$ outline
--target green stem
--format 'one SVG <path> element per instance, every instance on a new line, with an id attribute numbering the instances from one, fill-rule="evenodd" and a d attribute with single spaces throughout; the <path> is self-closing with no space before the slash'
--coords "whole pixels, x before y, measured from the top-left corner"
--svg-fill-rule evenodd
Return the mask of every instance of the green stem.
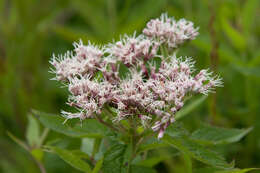
<path id="1" fill-rule="evenodd" d="M 42 145 L 44 142 L 46 138 L 47 137 L 50 130 L 49 128 L 45 128 L 40 138 L 39 147 L 42 146 Z"/>

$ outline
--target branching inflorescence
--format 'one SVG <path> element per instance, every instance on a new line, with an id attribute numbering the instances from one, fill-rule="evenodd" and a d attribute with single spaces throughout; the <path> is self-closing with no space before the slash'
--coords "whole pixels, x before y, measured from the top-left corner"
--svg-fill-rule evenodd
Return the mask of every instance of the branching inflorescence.
<path id="1" fill-rule="evenodd" d="M 67 84 L 70 95 L 68 100 L 68 104 L 78 109 L 78 113 L 62 112 L 66 119 L 79 118 L 81 119 L 98 117 L 100 119 L 103 111 L 106 110 L 112 112 L 110 117 L 115 127 L 119 124 L 121 120 L 130 119 L 134 119 L 136 124 L 143 125 L 144 128 L 150 128 L 154 131 L 158 131 L 158 138 L 163 137 L 164 132 L 169 125 L 175 121 L 175 114 L 183 107 L 185 97 L 192 94 L 201 93 L 206 95 L 210 92 L 214 91 L 214 88 L 222 85 L 221 79 L 207 70 L 202 70 L 195 75 L 194 62 L 191 58 L 177 58 L 174 52 L 181 44 L 188 40 L 193 40 L 198 35 L 197 28 L 193 28 L 193 23 L 184 19 L 177 21 L 163 13 L 159 19 L 154 19 L 148 22 L 146 27 L 141 35 L 123 36 L 119 41 L 100 47 L 91 44 L 85 45 L 81 42 L 74 44 L 74 51 L 58 57 L 53 56 L 50 62 L 54 67 L 53 71 L 56 75 L 55 79 Z M 128 69 L 127 75 L 121 76 L 120 68 Z"/>

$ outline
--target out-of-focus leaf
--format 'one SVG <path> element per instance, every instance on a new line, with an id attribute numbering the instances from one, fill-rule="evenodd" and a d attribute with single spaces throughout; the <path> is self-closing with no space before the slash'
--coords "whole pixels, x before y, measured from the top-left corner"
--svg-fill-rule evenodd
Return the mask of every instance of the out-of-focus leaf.
<path id="1" fill-rule="evenodd" d="M 35 146 L 37 147 L 39 145 L 40 139 L 40 131 L 38 122 L 32 115 L 28 115 L 28 124 L 26 132 L 26 137 L 28 142 L 30 146 L 34 147 Z"/>
<path id="2" fill-rule="evenodd" d="M 23 148 L 28 151 L 30 150 L 29 147 L 28 145 L 27 147 L 27 144 L 19 139 L 11 133 L 9 132 L 7 132 L 8 136 L 15 142 L 21 146 Z"/>
<path id="3" fill-rule="evenodd" d="M 79 40 L 81 39 L 84 43 L 88 43 L 88 41 L 91 41 L 96 43 L 99 42 L 92 34 L 88 33 L 88 31 L 81 32 L 77 30 L 64 26 L 58 25 L 56 25 L 52 27 L 53 31 L 58 35 L 64 39 L 70 42 L 74 42 Z"/>
<path id="4" fill-rule="evenodd" d="M 221 22 L 221 23 L 223 30 L 226 34 L 230 40 L 233 46 L 239 50 L 241 51 L 245 50 L 246 46 L 246 42 L 244 37 L 243 37 L 242 33 L 241 33 L 231 26 L 226 19 L 227 18 L 222 17 Z"/>
<path id="5" fill-rule="evenodd" d="M 204 96 L 201 96 L 198 98 L 192 101 L 188 104 L 183 107 L 180 111 L 176 113 L 176 118 L 175 116 L 176 120 L 177 120 L 181 118 L 182 118 L 187 115 L 196 108 L 202 103 L 206 100 L 207 96 L 203 95 Z"/>
<path id="6" fill-rule="evenodd" d="M 101 170 L 103 162 L 103 158 L 102 158 L 99 160 L 98 161 L 95 166 L 91 173 L 99 173 L 100 169 Z"/>
<path id="7" fill-rule="evenodd" d="M 43 125 L 55 131 L 69 136 L 76 137 L 102 137 L 109 131 L 105 126 L 94 119 L 87 119 L 82 122 L 83 123 L 78 122 L 74 123 L 70 123 L 70 121 L 64 124 L 65 119 L 58 115 L 49 114 L 33 110 L 32 112 L 39 120 Z"/>
<path id="8" fill-rule="evenodd" d="M 115 144 L 109 149 L 108 149 L 104 155 L 104 158 L 103 165 L 102 169 L 104 173 L 116 173 L 123 172 L 127 167 L 127 165 L 123 163 L 124 161 L 124 156 L 126 148 L 126 145 L 120 144 Z"/>
<path id="9" fill-rule="evenodd" d="M 48 148 L 49 148 L 55 153 L 62 159 L 73 167 L 81 171 L 86 172 L 91 172 L 91 168 L 89 164 L 83 160 L 78 157 L 78 155 L 77 155 L 72 152 L 68 150 L 63 149 L 51 146 L 48 146 Z"/>
<path id="10" fill-rule="evenodd" d="M 157 172 L 153 169 L 148 167 L 139 166 L 135 165 L 132 165 L 131 168 L 131 172 L 134 173 L 155 173 Z"/>
<path id="11" fill-rule="evenodd" d="M 161 8 L 165 5 L 166 5 L 166 1 L 164 0 L 159 0 L 161 1 L 155 0 L 145 0 L 143 1 L 138 2 L 138 4 L 134 7 L 132 9 L 130 15 L 128 15 L 126 19 L 120 19 L 125 21 L 124 25 L 119 32 L 119 33 L 123 34 L 124 33 L 131 33 L 135 31 L 136 30 L 141 30 L 145 22 L 156 14 L 159 14 Z"/>
<path id="12" fill-rule="evenodd" d="M 89 155 L 93 154 L 92 153 L 93 148 L 94 144 L 94 139 L 88 138 L 84 138 L 82 139 L 81 150 Z"/>
<path id="13" fill-rule="evenodd" d="M 249 32 L 250 32 L 255 18 L 256 12 L 257 14 L 257 9 L 259 8 L 258 3 L 259 5 L 259 0 L 248 0 L 246 1 L 245 2 L 244 7 L 242 13 L 242 23 L 244 31 L 248 33 Z"/>
<path id="14" fill-rule="evenodd" d="M 43 149 L 37 148 L 32 150 L 31 149 L 31 153 L 34 158 L 39 161 L 42 161 L 44 153 L 42 150 Z"/>
<path id="15" fill-rule="evenodd" d="M 136 165 L 148 167 L 152 167 L 163 161 L 171 158 L 171 156 L 159 156 L 155 157 L 152 157 L 145 160 L 141 160 L 140 162 L 136 163 Z"/>
<path id="16" fill-rule="evenodd" d="M 251 67 L 241 66 L 233 65 L 232 67 L 237 71 L 241 73 L 246 76 L 251 76 L 260 77 L 260 68 L 258 67 Z"/>
<path id="17" fill-rule="evenodd" d="M 206 148 L 195 141 L 196 140 L 189 139 L 184 130 L 180 130 L 183 128 L 176 126 L 171 125 L 170 128 L 167 129 L 165 133 L 166 133 L 163 139 L 166 142 L 177 149 L 193 158 L 211 166 L 218 168 L 224 168 L 222 169 L 231 168 L 234 166 L 232 164 L 228 164 L 222 156 L 217 153 Z"/>
<path id="18" fill-rule="evenodd" d="M 238 168 L 227 170 L 222 170 L 214 168 L 202 168 L 194 170 L 194 173 L 246 173 L 250 171 L 258 170 L 260 168 L 252 168 L 238 169 Z"/>
<path id="19" fill-rule="evenodd" d="M 220 144 L 233 143 L 238 141 L 246 135 L 252 130 L 252 128 L 242 129 L 231 129 L 216 127 L 208 125 L 202 125 L 201 128 L 192 133 L 191 138 L 198 141 L 199 142 L 201 142 L 209 144 Z"/>
<path id="20" fill-rule="evenodd" d="M 217 171 L 213 173 L 244 173 L 255 170 L 259 170 L 259 168 L 248 168 L 244 169 L 233 169 L 231 170 Z"/>

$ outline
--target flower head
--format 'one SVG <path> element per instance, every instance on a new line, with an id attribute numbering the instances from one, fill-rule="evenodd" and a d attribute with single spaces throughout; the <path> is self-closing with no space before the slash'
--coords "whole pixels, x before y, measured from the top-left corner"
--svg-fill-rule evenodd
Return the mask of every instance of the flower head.
<path id="1" fill-rule="evenodd" d="M 162 14 L 160 18 L 150 20 L 147 24 L 146 28 L 142 31 L 148 37 L 156 39 L 154 40 L 158 40 L 162 43 L 166 43 L 169 47 L 170 48 L 176 48 L 187 40 L 193 40 L 198 34 L 198 28 L 194 28 L 193 23 L 184 19 L 180 19 L 179 21 L 174 20 L 173 18 L 169 18 L 166 13 Z"/>
<path id="2" fill-rule="evenodd" d="M 63 111 L 62 113 L 67 119 L 78 118 L 82 120 L 86 118 L 93 118 L 97 116 L 101 117 L 102 111 L 112 112 L 110 117 L 113 123 L 120 123 L 121 120 L 132 118 L 136 120 L 136 124 L 141 125 L 145 128 L 149 128 L 158 132 L 158 138 L 162 138 L 166 129 L 170 124 L 175 122 L 175 115 L 184 105 L 185 98 L 189 95 L 197 93 L 207 94 L 214 91 L 215 87 L 222 86 L 222 81 L 218 76 L 214 76 L 209 70 L 201 70 L 197 74 L 194 66 L 195 62 L 190 58 L 177 57 L 175 54 L 169 56 L 157 55 L 158 46 L 168 46 L 168 48 L 176 48 L 186 40 L 192 40 L 198 35 L 197 30 L 199 29 L 193 27 L 193 23 L 183 19 L 176 21 L 172 18 L 168 18 L 166 14 L 162 14 L 161 19 L 154 19 L 149 22 L 143 32 L 145 35 L 135 36 L 124 36 L 119 41 L 103 46 L 106 48 L 100 48 L 91 44 L 85 45 L 80 41 L 79 43 L 74 43 L 74 51 L 66 53 L 64 56 L 53 57 L 51 63 L 54 67 L 53 71 L 56 75 L 56 79 L 67 84 L 70 95 L 68 100 L 68 104 L 78 109 L 80 113 L 71 113 Z M 125 77 L 120 77 L 120 68 L 127 68 L 129 72 Z M 155 57 L 160 58 L 160 61 L 156 63 L 153 61 Z"/>

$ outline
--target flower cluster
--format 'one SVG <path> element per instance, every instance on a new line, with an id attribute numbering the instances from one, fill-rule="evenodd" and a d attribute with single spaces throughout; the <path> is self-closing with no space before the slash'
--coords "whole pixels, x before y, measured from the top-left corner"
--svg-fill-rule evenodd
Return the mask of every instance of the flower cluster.
<path id="1" fill-rule="evenodd" d="M 67 83 L 70 94 L 68 104 L 78 109 L 79 113 L 62 112 L 67 119 L 76 118 L 84 119 L 97 117 L 102 119 L 101 113 L 105 110 L 111 112 L 110 118 L 116 127 L 122 119 L 134 119 L 137 123 L 158 132 L 158 138 L 162 137 L 167 127 L 175 121 L 175 114 L 183 107 L 186 96 L 196 93 L 208 94 L 213 91 L 215 87 L 222 85 L 221 79 L 207 70 L 202 70 L 195 75 L 194 62 L 191 58 L 177 58 L 175 54 L 166 57 L 158 50 L 159 46 L 169 46 L 166 48 L 175 48 L 186 40 L 194 39 L 197 34 L 197 29 L 193 29 L 193 24 L 183 19 L 177 22 L 163 13 L 160 19 L 155 19 L 148 22 L 147 27 L 143 32 L 145 35 L 135 36 L 124 36 L 117 42 L 111 43 L 102 47 L 98 47 L 91 44 L 85 45 L 81 42 L 74 44 L 75 48 L 73 52 L 68 52 L 64 56 L 54 57 L 50 62 L 54 67 L 53 71 L 56 75 L 55 79 Z M 120 76 L 120 69 L 124 69 L 128 71 L 126 77 Z M 154 58 L 161 59 L 155 62 Z"/>
<path id="2" fill-rule="evenodd" d="M 173 18 L 169 18 L 166 14 L 162 14 L 160 18 L 154 19 L 153 19 L 147 23 L 147 27 L 143 30 L 143 33 L 148 37 L 153 38 L 160 41 L 161 43 L 165 43 L 167 44 L 169 48 L 176 48 L 187 40 L 193 40 L 198 34 L 198 28 L 194 28 L 193 23 L 184 19 L 180 19 L 179 21 L 175 21 Z"/>

